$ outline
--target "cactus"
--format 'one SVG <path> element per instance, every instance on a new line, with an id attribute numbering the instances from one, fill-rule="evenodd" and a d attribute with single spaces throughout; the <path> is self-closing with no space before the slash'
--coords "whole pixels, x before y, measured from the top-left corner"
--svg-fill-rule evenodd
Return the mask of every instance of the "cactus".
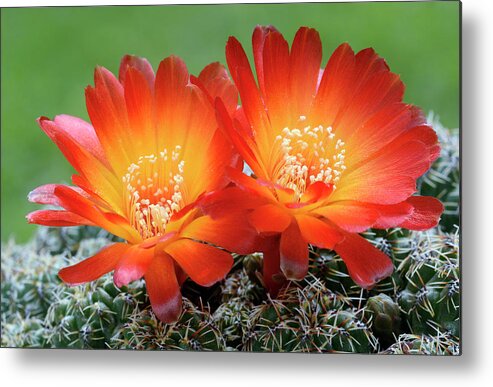
<path id="1" fill-rule="evenodd" d="M 183 311 L 179 319 L 176 323 L 168 325 L 163 323 L 156 318 L 149 305 L 143 309 L 135 308 L 128 320 L 115 334 L 110 341 L 109 347 L 116 349 L 178 350 L 209 351 L 219 351 L 226 350 L 226 344 L 221 332 L 215 324 L 208 310 L 203 307 L 199 308 L 189 301 L 184 299 Z"/>
<path id="2" fill-rule="evenodd" d="M 366 304 L 366 308 L 373 316 L 372 330 L 376 336 L 380 339 L 381 343 L 385 345 L 391 344 L 394 340 L 395 336 L 399 335 L 401 328 L 401 320 L 399 306 L 392 298 L 385 294 L 378 294 L 380 295 L 370 297 Z"/>
<path id="3" fill-rule="evenodd" d="M 407 259 L 402 262 L 398 270 L 404 274 L 407 285 L 398 296 L 399 304 L 408 317 L 408 321 L 411 331 L 418 334 L 425 333 L 432 334 L 435 329 L 434 325 L 438 325 L 442 331 L 450 332 L 457 337 L 459 333 L 459 293 L 460 287 L 458 253 L 459 255 L 459 234 L 444 234 L 439 232 L 435 234 L 431 233 L 417 234 L 416 243 Z"/>
<path id="4" fill-rule="evenodd" d="M 353 352 L 368 353 L 376 350 L 378 342 L 371 332 L 365 320 L 364 310 L 358 310 L 352 306 L 350 299 L 340 294 L 336 294 L 328 289 L 316 277 L 310 277 L 303 288 L 294 283 L 290 284 L 279 296 L 277 300 L 270 299 L 253 309 L 248 325 L 248 330 L 242 350 L 253 351 L 282 352 Z"/>

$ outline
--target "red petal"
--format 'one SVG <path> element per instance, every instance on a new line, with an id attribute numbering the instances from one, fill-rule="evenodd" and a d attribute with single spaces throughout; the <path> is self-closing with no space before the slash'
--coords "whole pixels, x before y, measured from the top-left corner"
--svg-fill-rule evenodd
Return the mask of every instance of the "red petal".
<path id="1" fill-rule="evenodd" d="M 292 107 L 297 113 L 306 115 L 315 95 L 318 77 L 321 65 L 322 55 L 322 46 L 318 32 L 312 28 L 302 27 L 296 33 L 291 49 L 290 58 L 290 92 Z"/>
<path id="2" fill-rule="evenodd" d="M 257 26 L 254 30 L 252 37 L 252 42 L 254 59 L 257 77 L 259 84 L 260 89 L 264 95 L 265 93 L 264 75 L 263 58 L 263 52 L 265 40 L 267 35 L 272 32 L 277 31 L 275 27 L 271 26 Z"/>
<path id="3" fill-rule="evenodd" d="M 323 73 L 312 110 L 312 115 L 320 119 L 329 124 L 333 123 L 336 116 L 341 107 L 351 96 L 354 91 L 352 85 L 354 77 L 355 59 L 354 52 L 348 44 L 344 43 L 337 48 L 331 56 Z"/>
<path id="4" fill-rule="evenodd" d="M 341 257 L 344 261 L 351 277 L 358 285 L 365 289 L 370 288 L 377 282 L 386 277 L 391 275 L 393 271 L 393 264 L 390 258 L 372 245 L 362 237 L 356 234 L 346 233 L 344 239 L 340 243 L 336 245 L 334 249 Z"/>
<path id="5" fill-rule="evenodd" d="M 129 67 L 126 72 L 124 87 L 124 94 L 126 106 L 128 114 L 129 129 L 129 133 L 132 138 L 132 147 L 136 149 L 141 154 L 147 154 L 160 151 L 156 145 L 156 135 L 154 125 L 153 96 L 153 89 L 149 87 L 148 81 L 146 79 L 144 74 L 134 67 Z"/>
<path id="6" fill-rule="evenodd" d="M 79 263 L 69 267 L 64 268 L 59 271 L 59 277 L 66 283 L 72 286 L 77 285 L 95 280 L 114 269 L 117 263 L 125 252 L 129 249 L 130 245 L 122 243 L 116 243 L 112 245 L 104 248 L 94 256 L 86 259 Z"/>
<path id="7" fill-rule="evenodd" d="M 287 42 L 279 32 L 274 31 L 266 35 L 263 51 L 263 69 L 265 89 L 265 99 L 271 124 L 273 128 L 283 128 L 291 123 L 290 111 L 291 101 L 289 93 L 289 46 Z M 247 100 L 243 105 L 247 112 Z"/>
<path id="8" fill-rule="evenodd" d="M 256 251 L 258 235 L 256 231 L 244 220 L 242 213 L 233 213 L 215 220 L 208 216 L 202 216 L 196 219 L 184 227 L 180 234 L 181 236 L 199 241 L 207 242 L 226 249 L 231 252 L 242 254 L 250 254 Z"/>
<path id="9" fill-rule="evenodd" d="M 304 193 L 301 198 L 301 202 L 304 203 L 309 204 L 324 200 L 329 197 L 333 190 L 333 185 L 328 185 L 320 181 L 318 181 L 309 185 L 307 189 Z"/>
<path id="10" fill-rule="evenodd" d="M 119 287 L 126 285 L 132 281 L 140 279 L 147 271 L 154 257 L 155 251 L 153 248 L 147 249 L 142 248 L 138 245 L 133 245 L 126 251 L 117 264 L 113 277 L 115 285 Z"/>
<path id="11" fill-rule="evenodd" d="M 348 200 L 381 204 L 394 204 L 404 201 L 415 192 L 415 179 L 426 171 L 430 164 L 428 148 L 420 141 L 410 141 L 394 147 L 386 147 L 385 151 L 378 154 L 375 158 L 368 160 L 356 169 L 351 171 L 347 170 L 342 176 L 337 188 L 331 196 L 331 201 Z"/>
<path id="12" fill-rule="evenodd" d="M 308 271 L 308 249 L 307 242 L 303 237 L 297 223 L 294 219 L 290 226 L 281 234 L 280 247 L 280 267 L 287 279 L 294 280 L 300 280 L 304 278 Z"/>
<path id="13" fill-rule="evenodd" d="M 152 261 L 145 275 L 146 287 L 150 300 L 153 311 L 160 320 L 165 323 L 172 323 L 177 321 L 182 311 L 182 299 L 180 289 L 175 272 L 173 260 L 167 254 L 159 253 Z"/>
<path id="14" fill-rule="evenodd" d="M 172 256 L 173 258 L 190 277 L 193 281 L 202 286 L 210 286 L 223 279 L 232 267 L 233 260 L 230 254 L 224 251 L 209 245 L 186 239 L 182 239 L 172 243 L 166 247 L 166 252 Z"/>
<path id="15" fill-rule="evenodd" d="M 292 216 L 285 210 L 274 204 L 265 204 L 252 211 L 248 216 L 248 220 L 255 228 L 260 233 L 282 232 L 289 226 L 292 220 Z"/>
<path id="16" fill-rule="evenodd" d="M 145 78 L 147 82 L 149 89 L 152 90 L 154 89 L 155 75 L 151 65 L 147 60 L 147 59 L 136 56 L 130 55 L 125 55 L 122 59 L 120 64 L 119 73 L 119 79 L 121 84 L 125 84 L 126 73 L 129 68 L 133 68 L 139 71 Z"/>
<path id="17" fill-rule="evenodd" d="M 301 234 L 306 241 L 311 244 L 321 248 L 332 249 L 336 243 L 340 242 L 343 236 L 336 228 L 331 226 L 322 220 L 309 215 L 297 215 L 296 218 Z"/>
<path id="18" fill-rule="evenodd" d="M 413 206 L 414 210 L 410 216 L 410 217 L 400 224 L 399 227 L 420 231 L 429 229 L 435 227 L 439 223 L 440 217 L 444 210 L 443 204 L 437 199 L 433 197 L 419 196 L 413 196 L 408 198 L 406 202 Z"/>
<path id="19" fill-rule="evenodd" d="M 413 206 L 406 202 L 396 204 L 392 205 L 373 205 L 376 210 L 380 213 L 380 215 L 377 221 L 373 226 L 375 228 L 386 229 L 392 227 L 396 227 L 409 217 L 413 211 Z"/>
<path id="20" fill-rule="evenodd" d="M 317 209 L 314 212 L 328 219 L 344 230 L 351 232 L 362 232 L 373 226 L 381 214 L 371 205 L 354 201 L 339 201 Z"/>
<path id="21" fill-rule="evenodd" d="M 220 218 L 229 216 L 234 213 L 238 213 L 256 208 L 257 206 L 265 204 L 267 200 L 261 196 L 238 187 L 229 187 L 221 190 L 209 193 L 202 198 L 199 202 L 198 205 L 205 214 L 209 215 L 213 218 Z"/>
<path id="22" fill-rule="evenodd" d="M 235 86 L 230 79 L 224 66 L 218 62 L 210 64 L 203 69 L 199 75 L 198 79 L 205 89 L 211 98 L 211 104 L 217 97 L 221 99 L 227 108 L 228 112 L 232 113 L 236 110 L 238 102 L 238 92 Z"/>
<path id="23" fill-rule="evenodd" d="M 29 213 L 26 217 L 29 223 L 42 225 L 56 227 L 72 226 L 85 225 L 94 226 L 94 223 L 78 215 L 71 212 L 60 210 L 40 210 Z"/>
<path id="24" fill-rule="evenodd" d="M 345 142 L 345 147 L 347 154 L 351 154 L 350 158 L 346 159 L 346 166 L 349 168 L 372 156 L 392 141 L 408 131 L 408 130 L 425 122 L 425 119 L 421 111 L 416 107 L 402 103 L 394 103 L 386 106 L 373 115 L 350 136 Z"/>
<path id="25" fill-rule="evenodd" d="M 253 140 L 248 136 L 242 136 L 238 130 L 233 125 L 233 123 L 222 100 L 216 99 L 215 103 L 216 113 L 216 117 L 219 127 L 224 133 L 250 167 L 257 173 L 264 175 L 267 173 L 261 172 L 263 164 L 259 163 L 260 157 L 258 153 L 257 147 Z"/>

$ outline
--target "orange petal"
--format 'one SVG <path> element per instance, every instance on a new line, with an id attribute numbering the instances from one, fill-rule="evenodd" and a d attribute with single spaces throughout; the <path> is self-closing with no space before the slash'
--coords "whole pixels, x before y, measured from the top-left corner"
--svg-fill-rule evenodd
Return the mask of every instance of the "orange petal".
<path id="1" fill-rule="evenodd" d="M 124 79 L 124 94 L 129 126 L 129 134 L 132 138 L 132 147 L 135 148 L 136 153 L 140 155 L 156 154 L 163 149 L 157 149 L 156 138 L 157 134 L 154 125 L 153 97 L 152 90 L 144 74 L 134 67 L 128 67 Z"/>
<path id="2" fill-rule="evenodd" d="M 367 289 L 372 287 L 375 283 L 392 274 L 393 270 L 393 264 L 390 258 L 380 251 L 359 235 L 350 233 L 346 233 L 344 238 L 340 243 L 336 245 L 334 249 L 341 257 L 344 261 L 348 269 L 349 274 L 354 281 L 361 287 Z"/>
<path id="3" fill-rule="evenodd" d="M 297 222 L 293 220 L 290 226 L 281 234 L 280 245 L 280 267 L 287 279 L 294 280 L 300 280 L 304 278 L 308 271 L 308 247 L 307 242 L 303 237 Z"/>
<path id="4" fill-rule="evenodd" d="M 265 204 L 268 201 L 260 196 L 255 195 L 243 189 L 233 186 L 235 187 L 228 187 L 224 189 L 208 193 L 198 202 L 198 205 L 204 213 L 215 219 L 229 216 L 232 214 L 246 212 L 255 208 L 259 205 Z"/>
<path id="5" fill-rule="evenodd" d="M 42 116 L 38 121 L 38 124 L 59 148 L 70 163 L 90 184 L 92 189 L 99 195 L 116 207 L 119 208 L 120 195 L 119 190 L 121 185 L 114 173 L 110 170 L 89 151 L 80 144 L 64 131 L 59 129 L 53 122 Z"/>
<path id="6" fill-rule="evenodd" d="M 411 128 L 420 125 L 426 121 L 421 111 L 416 107 L 399 102 L 387 105 L 372 116 L 352 134 L 349 138 L 345 139 L 345 147 L 347 154 L 352 156 L 345 160 L 348 169 L 355 165 L 370 157 L 399 136 L 405 133 Z"/>
<path id="7" fill-rule="evenodd" d="M 152 309 L 160 321 L 167 323 L 172 323 L 177 321 L 182 311 L 182 299 L 179 284 L 176 277 L 174 264 L 172 259 L 166 253 L 159 253 L 152 261 L 145 275 L 146 287 L 150 300 Z"/>
<path id="8" fill-rule="evenodd" d="M 95 226 L 94 223 L 78 215 L 68 211 L 58 210 L 38 210 L 28 214 L 26 217 L 29 223 L 34 224 L 56 227 L 75 226 L 82 225 Z"/>
<path id="9" fill-rule="evenodd" d="M 61 279 L 66 283 L 73 286 L 92 281 L 113 270 L 122 256 L 130 247 L 128 244 L 120 243 L 116 243 L 112 245 L 104 248 L 95 255 L 86 259 L 79 263 L 72 266 L 61 269 L 58 274 Z"/>
<path id="10" fill-rule="evenodd" d="M 411 215 L 403 222 L 398 226 L 400 227 L 420 231 L 429 229 L 435 227 L 439 223 L 440 217 L 444 210 L 443 204 L 437 199 L 433 197 L 421 196 L 413 196 L 408 198 L 406 202 L 414 207 L 414 209 Z"/>
<path id="11" fill-rule="evenodd" d="M 337 48 L 331 56 L 323 73 L 310 115 L 329 125 L 333 123 L 337 114 L 346 101 L 348 101 L 355 89 L 351 86 L 354 82 L 354 77 L 355 59 L 354 52 L 348 44 L 344 43 Z"/>
<path id="12" fill-rule="evenodd" d="M 266 204 L 256 208 L 247 216 L 248 220 L 255 228 L 260 233 L 283 232 L 290 224 L 292 220 L 292 216 L 288 212 L 277 205 L 273 204 Z"/>
<path id="13" fill-rule="evenodd" d="M 291 101 L 289 93 L 289 59 L 289 46 L 282 34 L 276 31 L 269 32 L 265 39 L 263 51 L 263 72 L 265 88 L 265 99 L 271 124 L 273 128 L 280 130 L 291 123 L 290 111 Z M 245 101 L 243 105 L 247 113 L 247 105 L 249 101 Z M 278 133 L 273 134 L 272 138 Z"/>
<path id="14" fill-rule="evenodd" d="M 380 213 L 371 205 L 354 201 L 339 201 L 316 209 L 313 212 L 322 216 L 348 232 L 362 232 L 373 226 L 377 221 L 379 219 Z"/>
<path id="15" fill-rule="evenodd" d="M 197 242 L 187 239 L 181 239 L 166 246 L 166 251 L 180 266 L 190 277 L 193 281 L 202 286 L 210 286 L 224 278 L 231 268 L 233 263 L 233 259 L 229 253 L 209 245 Z"/>
<path id="16" fill-rule="evenodd" d="M 234 212 L 218 219 L 213 219 L 208 216 L 202 216 L 196 219 L 187 225 L 181 230 L 180 235 L 186 238 L 207 242 L 226 249 L 231 252 L 242 254 L 250 254 L 257 251 L 257 243 L 258 235 L 256 231 L 244 220 L 241 212 Z"/>
<path id="17" fill-rule="evenodd" d="M 130 225 L 125 219 L 115 214 L 105 213 L 92 202 L 66 186 L 60 186 L 55 189 L 55 195 L 57 196 L 62 207 L 91 221 L 95 224 L 120 237 L 133 243 L 137 243 L 141 241 L 140 235 Z"/>
<path id="18" fill-rule="evenodd" d="M 313 216 L 307 215 L 297 215 L 296 220 L 304 240 L 313 245 L 321 248 L 332 249 L 334 245 L 342 240 L 343 236 L 336 228 L 331 226 L 326 222 Z"/>
<path id="19" fill-rule="evenodd" d="M 126 251 L 118 262 L 113 276 L 114 282 L 117 287 L 122 287 L 133 281 L 141 278 L 147 271 L 154 257 L 155 251 L 153 248 L 147 249 L 142 248 L 138 245 L 133 245 Z"/>
<path id="20" fill-rule="evenodd" d="M 130 135 L 123 87 L 120 83 L 110 71 L 102 67 L 97 67 L 94 76 L 95 87 L 86 87 L 86 103 L 89 116 L 104 150 L 107 158 L 114 169 L 121 175 L 128 167 L 139 155 L 135 153 L 132 144 L 132 139 Z"/>
<path id="21" fill-rule="evenodd" d="M 293 110 L 301 115 L 306 115 L 308 112 L 316 91 L 317 82 L 322 60 L 322 46 L 318 32 L 312 28 L 302 27 L 296 33 L 291 49 L 290 58 L 290 96 Z"/>
<path id="22" fill-rule="evenodd" d="M 386 146 L 386 150 L 371 160 L 368 160 L 354 171 L 345 171 L 337 185 L 336 189 L 331 196 L 331 201 L 348 200 L 381 204 L 394 204 L 403 201 L 415 192 L 415 180 L 430 167 L 429 151 L 424 143 L 417 141 L 410 141 L 404 144 L 390 148 Z"/>

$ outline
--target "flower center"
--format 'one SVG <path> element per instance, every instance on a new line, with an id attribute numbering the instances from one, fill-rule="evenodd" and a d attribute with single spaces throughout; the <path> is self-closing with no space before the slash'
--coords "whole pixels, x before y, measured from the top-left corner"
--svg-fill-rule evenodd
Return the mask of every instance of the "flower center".
<path id="1" fill-rule="evenodd" d="M 138 161 L 130 165 L 127 172 L 122 178 L 124 185 L 124 195 L 130 222 L 144 239 L 165 234 L 166 226 L 172 215 L 184 207 L 183 194 L 183 174 L 185 162 L 180 157 L 181 147 L 177 146 L 171 151 L 165 149 L 157 155 L 153 154 L 139 157 Z"/>
<path id="2" fill-rule="evenodd" d="M 276 137 L 276 141 L 279 145 L 282 157 L 275 174 L 276 182 L 284 187 L 294 190 L 298 200 L 309 185 L 318 181 L 333 185 L 334 190 L 341 175 L 346 168 L 344 164 L 345 153 L 344 142 L 332 132 L 332 127 L 324 127 L 323 125 L 313 126 L 305 124 L 306 117 L 300 116 L 298 128 L 284 128 L 281 134 Z"/>

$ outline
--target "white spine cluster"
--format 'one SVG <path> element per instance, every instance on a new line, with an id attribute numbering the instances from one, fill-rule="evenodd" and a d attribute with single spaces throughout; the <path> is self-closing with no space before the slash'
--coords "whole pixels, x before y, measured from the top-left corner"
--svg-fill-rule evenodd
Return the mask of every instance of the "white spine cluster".
<path id="1" fill-rule="evenodd" d="M 157 155 L 153 154 L 139 157 L 138 161 L 129 166 L 127 172 L 122 178 L 124 185 L 124 194 L 126 201 L 129 221 L 144 239 L 164 234 L 166 226 L 173 214 L 179 211 L 184 206 L 183 199 L 183 189 L 185 161 L 181 159 L 181 146 L 176 146 L 170 153 L 166 148 Z"/>

